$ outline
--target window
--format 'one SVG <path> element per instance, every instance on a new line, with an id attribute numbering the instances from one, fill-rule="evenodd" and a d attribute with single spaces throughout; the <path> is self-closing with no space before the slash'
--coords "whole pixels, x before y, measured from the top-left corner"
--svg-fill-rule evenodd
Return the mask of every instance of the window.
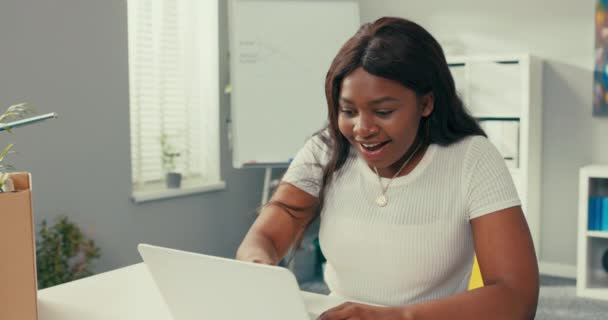
<path id="1" fill-rule="evenodd" d="M 218 1 L 180 0 L 128 0 L 128 7 L 130 96 L 131 154 L 133 198 L 136 202 L 206 191 L 225 187 L 220 178 L 219 155 L 219 98 Z M 165 189 L 165 174 L 170 171 L 182 173 L 182 187 L 178 189 Z M 173 161 L 163 161 L 163 150 L 178 154 Z M 161 138 L 166 142 L 161 145 Z"/>

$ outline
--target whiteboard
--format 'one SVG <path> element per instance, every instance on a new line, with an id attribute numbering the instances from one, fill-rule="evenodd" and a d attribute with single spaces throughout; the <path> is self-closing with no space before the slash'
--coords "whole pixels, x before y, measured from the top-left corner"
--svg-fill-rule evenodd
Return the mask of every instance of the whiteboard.
<path id="1" fill-rule="evenodd" d="M 229 31 L 231 92 L 231 139 L 234 168 L 250 166 L 269 166 L 287 164 L 313 133 L 323 127 L 328 116 L 324 91 L 325 76 L 332 60 L 346 40 L 354 34 L 360 25 L 358 3 L 351 1 L 232 0 L 231 2 Z"/>

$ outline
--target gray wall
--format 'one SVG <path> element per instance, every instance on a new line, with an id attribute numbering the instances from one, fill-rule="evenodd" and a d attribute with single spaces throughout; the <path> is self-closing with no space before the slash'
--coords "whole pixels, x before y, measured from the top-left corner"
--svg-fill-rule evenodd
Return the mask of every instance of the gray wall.
<path id="1" fill-rule="evenodd" d="M 64 213 L 91 232 L 103 251 L 97 270 L 102 271 L 140 261 L 135 249 L 136 243 L 147 242 L 231 257 L 252 220 L 252 213 L 261 196 L 262 173 L 258 170 L 243 171 L 232 169 L 225 134 L 222 135 L 222 174 L 228 185 L 228 190 L 136 205 L 130 202 L 130 165 L 129 144 L 126 0 L 48 0 L 1 0 L 0 9 L 0 107 L 25 100 L 42 112 L 58 111 L 62 117 L 34 127 L 15 130 L 16 136 L 1 135 L 0 143 L 16 142 L 19 154 L 12 157 L 18 168 L 33 172 L 35 217 L 38 221 Z M 485 1 L 481 0 L 442 1 L 360 0 L 362 21 L 370 21 L 382 15 L 396 15 L 410 18 L 420 23 L 453 49 L 487 53 L 532 52 L 545 60 L 543 98 L 543 169 L 541 257 L 546 262 L 574 265 L 576 257 L 576 219 L 578 167 L 591 162 L 608 163 L 608 151 L 605 140 L 608 135 L 608 118 L 591 118 L 594 1 L 546 0 Z M 226 84 L 228 76 L 225 1 L 221 1 L 221 81 Z M 230 100 L 222 94 L 221 119 L 226 119 Z"/>
<path id="2" fill-rule="evenodd" d="M 128 69 L 126 0 L 53 0 L 49 1 L 27 0 L 1 0 L 0 8 L 0 105 L 2 109 L 13 103 L 26 101 L 41 113 L 57 111 L 61 118 L 34 126 L 15 130 L 15 136 L 0 135 L 0 145 L 15 141 L 18 154 L 11 157 L 18 169 L 32 171 L 35 219 L 39 222 L 44 218 L 51 219 L 59 214 L 66 214 L 93 235 L 102 250 L 102 257 L 97 266 L 97 271 L 103 271 L 141 261 L 136 250 L 137 243 L 144 242 L 232 257 L 252 220 L 252 213 L 260 202 L 263 177 L 261 170 L 233 170 L 227 147 L 226 135 L 222 135 L 222 176 L 227 184 L 227 190 L 136 205 L 129 200 L 131 190 L 130 171 Z M 221 19 L 221 82 L 226 83 L 228 77 L 226 19 Z M 221 118 L 226 119 L 229 102 L 227 96 L 221 95 Z M 221 9 L 221 17 L 226 16 L 225 4 Z M 222 121 L 223 133 L 226 121 Z"/>

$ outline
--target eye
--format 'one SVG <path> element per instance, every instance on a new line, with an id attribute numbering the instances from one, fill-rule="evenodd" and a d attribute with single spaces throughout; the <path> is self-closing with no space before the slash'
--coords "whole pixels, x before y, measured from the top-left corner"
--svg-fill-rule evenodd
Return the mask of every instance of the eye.
<path id="1" fill-rule="evenodd" d="M 387 116 L 393 113 L 393 110 L 377 110 L 376 113 L 377 115 L 382 116 Z"/>
<path id="2" fill-rule="evenodd" d="M 352 116 L 354 114 L 353 110 L 346 108 L 340 108 L 340 113 L 341 113 L 347 116 Z"/>

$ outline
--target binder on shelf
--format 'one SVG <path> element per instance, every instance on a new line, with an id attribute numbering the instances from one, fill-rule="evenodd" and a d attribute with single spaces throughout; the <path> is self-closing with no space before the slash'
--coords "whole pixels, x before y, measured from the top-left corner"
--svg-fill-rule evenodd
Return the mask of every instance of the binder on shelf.
<path id="1" fill-rule="evenodd" d="M 602 208 L 601 213 L 602 219 L 601 230 L 604 231 L 608 231 L 608 197 L 603 197 L 605 198 L 601 198 Z"/>
<path id="2" fill-rule="evenodd" d="M 594 216 L 595 211 L 594 206 L 595 206 L 595 202 L 593 197 L 589 197 L 588 202 L 588 224 L 587 229 L 590 231 L 594 230 L 595 224 L 595 214 Z"/>
<path id="3" fill-rule="evenodd" d="M 598 197 L 594 197 L 595 205 L 595 210 L 594 214 L 595 218 L 595 229 L 593 229 L 598 231 L 601 230 L 602 222 L 602 198 Z"/>
<path id="4" fill-rule="evenodd" d="M 608 198 L 596 197 L 589 197 L 589 207 L 588 218 L 589 216 L 588 225 L 588 230 L 593 231 L 599 231 L 603 230 L 608 231 Z M 606 213 L 604 216 L 604 210 Z"/>

